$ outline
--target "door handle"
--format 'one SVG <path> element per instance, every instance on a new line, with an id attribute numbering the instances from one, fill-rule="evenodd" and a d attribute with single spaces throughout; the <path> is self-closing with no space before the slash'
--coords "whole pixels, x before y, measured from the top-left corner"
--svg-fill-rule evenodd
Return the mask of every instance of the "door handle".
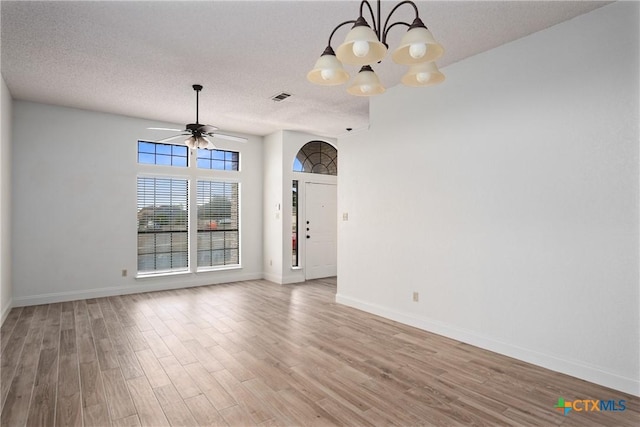
<path id="1" fill-rule="evenodd" d="M 311 236 L 310 235 L 306 235 L 306 237 L 308 240 Z"/>

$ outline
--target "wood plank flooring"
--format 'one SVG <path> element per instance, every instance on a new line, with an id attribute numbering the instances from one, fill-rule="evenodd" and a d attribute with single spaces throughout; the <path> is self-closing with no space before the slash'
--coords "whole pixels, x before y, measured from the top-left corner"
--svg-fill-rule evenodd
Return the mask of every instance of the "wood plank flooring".
<path id="1" fill-rule="evenodd" d="M 640 426 L 640 399 L 336 304 L 335 278 L 283 286 L 264 281 L 250 281 L 196 288 L 93 299 L 12 309 L 0 331 L 1 354 L 0 393 L 1 426 L 270 426 L 495 425 Z M 569 400 L 585 399 L 626 400 L 626 411 L 570 412 L 566 417 L 554 407 L 559 397 Z"/>

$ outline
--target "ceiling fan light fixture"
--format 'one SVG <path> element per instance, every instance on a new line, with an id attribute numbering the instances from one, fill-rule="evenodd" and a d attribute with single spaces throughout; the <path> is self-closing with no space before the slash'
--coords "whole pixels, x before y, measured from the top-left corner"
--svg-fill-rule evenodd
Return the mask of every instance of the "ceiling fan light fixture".
<path id="1" fill-rule="evenodd" d="M 190 149 L 194 149 L 198 147 L 198 143 L 195 136 L 191 136 L 184 141 L 184 142 Z"/>
<path id="2" fill-rule="evenodd" d="M 197 145 L 198 149 L 208 149 L 211 144 L 211 142 L 205 137 L 201 136 L 196 138 L 197 142 Z"/>

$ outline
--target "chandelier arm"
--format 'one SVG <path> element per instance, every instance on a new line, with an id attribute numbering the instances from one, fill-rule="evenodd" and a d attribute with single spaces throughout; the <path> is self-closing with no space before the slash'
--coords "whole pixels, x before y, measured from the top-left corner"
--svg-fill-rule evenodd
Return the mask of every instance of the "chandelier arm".
<path id="1" fill-rule="evenodd" d="M 381 42 L 386 44 L 386 36 L 391 27 L 398 23 L 407 24 L 399 21 L 395 23 L 388 27 L 388 24 L 392 16 L 397 9 L 404 4 L 408 4 L 412 6 L 415 12 L 417 18 L 419 18 L 419 13 L 418 9 L 416 5 L 413 1 L 409 0 L 404 0 L 396 5 L 391 11 L 387 17 L 382 32 L 381 36 L 382 36 Z M 409 24 L 406 25 L 409 26 Z"/>
<path id="2" fill-rule="evenodd" d="M 371 17 L 373 22 L 373 29 L 376 34 L 380 40 L 380 38 L 381 34 L 377 27 L 378 27 L 380 19 L 380 0 L 378 0 L 377 8 L 378 10 L 378 15 L 377 22 L 372 8 L 370 4 L 367 0 L 363 0 L 360 4 L 360 17 L 363 17 L 363 6 L 366 4 L 370 12 Z"/>
<path id="3" fill-rule="evenodd" d="M 355 20 L 349 20 L 343 22 L 334 28 L 329 37 L 328 42 L 328 46 L 331 47 L 331 41 L 333 36 L 337 30 L 343 26 L 348 24 L 352 24 L 356 22 Z"/>
<path id="4" fill-rule="evenodd" d="M 398 21 L 389 26 L 385 31 L 383 35 L 383 42 L 386 46 L 386 38 L 388 33 L 391 29 L 392 28 L 397 25 L 403 25 L 409 27 L 410 27 L 410 24 L 407 23 L 402 21 Z"/>

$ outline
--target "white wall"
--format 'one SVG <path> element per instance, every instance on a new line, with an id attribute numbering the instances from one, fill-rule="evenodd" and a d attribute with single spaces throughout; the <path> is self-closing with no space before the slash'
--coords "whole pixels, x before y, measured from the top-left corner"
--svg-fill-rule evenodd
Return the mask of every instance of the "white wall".
<path id="1" fill-rule="evenodd" d="M 264 197 L 262 209 L 264 231 L 262 244 L 264 257 L 263 268 L 265 279 L 278 283 L 282 283 L 282 272 L 284 267 L 283 250 L 283 213 L 282 209 L 283 197 L 283 190 L 282 186 L 283 172 L 282 154 L 283 146 L 283 132 L 279 131 L 264 137 L 264 149 L 263 168 L 264 172 L 263 183 L 263 189 Z"/>
<path id="2" fill-rule="evenodd" d="M 638 3 L 617 3 L 445 68 L 447 79 L 441 86 L 419 89 L 396 87 L 371 102 L 371 130 L 340 140 L 339 212 L 349 212 L 349 222 L 339 222 L 338 301 L 358 308 L 626 392 L 640 396 L 639 296 L 638 35 Z M 412 292 L 419 292 L 420 302 L 412 302 Z"/>
<path id="3" fill-rule="evenodd" d="M 0 189 L 0 225 L 1 229 L 0 242 L 0 325 L 3 323 L 13 304 L 12 297 L 11 250 L 11 158 L 12 118 L 12 101 L 11 96 L 3 78 L 0 78 Z"/>
<path id="4" fill-rule="evenodd" d="M 158 278 L 134 279 L 137 270 L 136 203 L 137 139 L 158 137 L 145 128 L 152 126 L 176 127 L 176 125 L 28 102 L 16 101 L 14 105 L 13 138 L 13 305 L 24 305 L 141 291 L 181 287 L 262 278 L 262 138 L 251 136 L 246 144 L 216 141 L 220 148 L 241 151 L 242 269 L 185 274 Z M 130 273 L 126 278 L 120 275 L 124 268 Z"/>

